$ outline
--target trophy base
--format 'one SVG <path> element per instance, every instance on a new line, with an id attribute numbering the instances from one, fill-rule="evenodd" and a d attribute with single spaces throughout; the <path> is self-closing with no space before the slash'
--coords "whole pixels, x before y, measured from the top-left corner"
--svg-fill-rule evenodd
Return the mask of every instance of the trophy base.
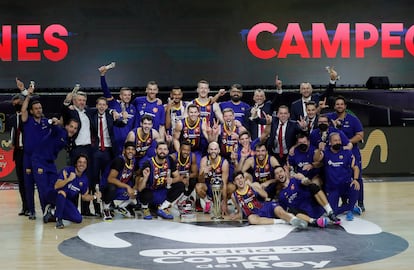
<path id="1" fill-rule="evenodd" d="M 195 222 L 197 221 L 196 214 L 194 213 L 187 213 L 185 214 L 181 214 L 181 222 Z"/>

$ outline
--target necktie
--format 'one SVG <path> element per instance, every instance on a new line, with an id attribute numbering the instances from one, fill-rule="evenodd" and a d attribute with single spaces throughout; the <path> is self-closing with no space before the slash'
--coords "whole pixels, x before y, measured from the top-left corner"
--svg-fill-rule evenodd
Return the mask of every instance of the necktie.
<path id="1" fill-rule="evenodd" d="M 260 125 L 260 135 L 259 137 L 264 133 L 265 125 L 261 125 L 260 123 L 259 127 Z M 261 110 L 260 109 L 260 113 L 259 118 L 265 118 L 264 112 Z"/>
<path id="2" fill-rule="evenodd" d="M 99 117 L 99 128 L 100 144 L 100 150 L 103 151 L 105 150 L 104 140 L 103 123 L 102 118 L 104 117 L 100 116 Z"/>
<path id="3" fill-rule="evenodd" d="M 282 141 L 283 133 L 283 123 L 280 123 L 279 128 L 278 136 L 279 150 L 279 156 L 282 157 L 283 157 L 284 152 L 283 145 L 283 139 Z"/>

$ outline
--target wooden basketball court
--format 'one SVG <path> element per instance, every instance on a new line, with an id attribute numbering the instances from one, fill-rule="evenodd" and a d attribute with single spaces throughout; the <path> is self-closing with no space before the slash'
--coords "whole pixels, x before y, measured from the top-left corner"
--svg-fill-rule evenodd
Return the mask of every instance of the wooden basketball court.
<path id="1" fill-rule="evenodd" d="M 69 224 L 62 230 L 55 229 L 53 223 L 43 224 L 40 208 L 37 210 L 37 219 L 33 221 L 17 215 L 20 209 L 20 204 L 17 190 L 0 190 L 0 229 L 0 240 L 2 246 L 0 256 L 2 269 L 43 269 L 47 270 L 66 269 L 128 269 L 86 262 L 66 256 L 59 251 L 58 247 L 63 241 L 77 236 L 80 229 L 92 224 L 102 222 L 102 219 L 86 219 L 80 224 Z M 414 186 L 414 179 L 396 178 L 389 178 L 384 181 L 380 179 L 371 179 L 365 185 L 366 198 L 365 203 L 367 210 L 361 217 L 381 227 L 383 231 L 396 235 L 408 241 L 409 247 L 401 253 L 381 260 L 360 264 L 354 264 L 333 269 L 408 269 L 412 269 L 414 249 L 414 234 L 413 230 L 414 218 L 413 214 L 414 204 L 413 194 Z M 207 220 L 206 215 L 198 214 L 198 220 Z M 38 200 L 36 202 L 37 209 L 39 207 Z M 330 230 L 329 227 L 323 230 Z"/>

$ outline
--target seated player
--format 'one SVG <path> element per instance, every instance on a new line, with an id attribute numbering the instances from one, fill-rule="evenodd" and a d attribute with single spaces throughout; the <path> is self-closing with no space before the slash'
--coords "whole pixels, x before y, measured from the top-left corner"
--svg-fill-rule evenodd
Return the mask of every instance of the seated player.
<path id="1" fill-rule="evenodd" d="M 83 201 L 89 201 L 101 199 L 101 192 L 95 192 L 94 195 L 89 194 L 88 184 L 88 180 L 86 172 L 88 160 L 86 155 L 80 154 L 75 160 L 74 166 L 70 166 L 63 169 L 61 171 L 54 186 L 55 190 L 49 193 L 48 198 L 48 202 L 56 205 L 55 210 L 49 207 L 44 220 L 49 220 L 53 214 L 56 218 L 56 228 L 60 229 L 64 229 L 63 219 L 77 223 L 81 223 L 82 219 L 82 216 L 77 207 L 73 202 L 76 197 L 80 194 Z"/>
<path id="2" fill-rule="evenodd" d="M 287 212 L 275 202 L 270 201 L 266 202 L 261 201 L 259 197 L 266 198 L 268 193 L 259 186 L 252 187 L 247 182 L 242 171 L 237 171 L 234 176 L 234 182 L 237 187 L 236 191 L 233 193 L 232 198 L 237 207 L 237 213 L 231 215 L 231 219 L 241 219 L 243 214 L 247 218 L 249 223 L 253 225 L 262 225 L 284 223 L 281 219 L 297 228 L 303 229 L 307 227 L 307 222 L 304 220 L 294 216 L 293 214 Z"/>

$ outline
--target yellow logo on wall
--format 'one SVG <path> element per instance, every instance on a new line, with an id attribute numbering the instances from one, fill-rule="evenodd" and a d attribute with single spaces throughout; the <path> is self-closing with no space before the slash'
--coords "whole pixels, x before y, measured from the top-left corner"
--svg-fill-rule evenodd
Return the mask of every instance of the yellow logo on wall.
<path id="1" fill-rule="evenodd" d="M 365 169 L 369 164 L 370 163 L 372 154 L 374 150 L 377 146 L 380 148 L 380 159 L 381 163 L 386 163 L 388 158 L 388 145 L 387 141 L 386 136 L 382 130 L 376 129 L 369 134 L 365 145 L 363 149 L 361 149 L 362 168 Z"/>

